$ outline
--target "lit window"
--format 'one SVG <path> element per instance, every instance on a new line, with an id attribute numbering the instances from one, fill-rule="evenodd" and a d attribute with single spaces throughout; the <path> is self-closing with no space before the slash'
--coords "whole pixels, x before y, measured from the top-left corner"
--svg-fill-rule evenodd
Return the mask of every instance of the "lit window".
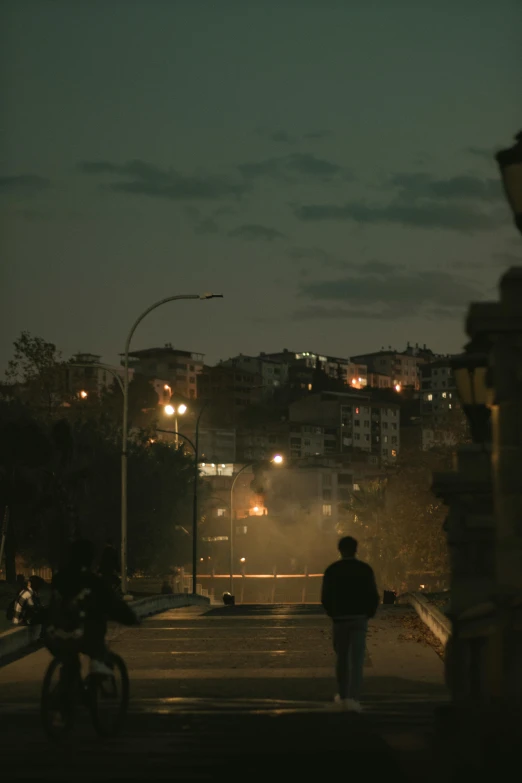
<path id="1" fill-rule="evenodd" d="M 447 397 L 447 393 L 446 392 L 442 392 L 442 398 L 446 398 Z"/>
<path id="2" fill-rule="evenodd" d="M 427 399 L 428 401 L 432 401 L 433 399 L 433 393 L 432 395 L 431 393 L 427 395 Z"/>
<path id="3" fill-rule="evenodd" d="M 330 504 L 323 504 L 322 509 L 323 516 L 331 516 L 332 514 L 332 505 Z"/>
<path id="4" fill-rule="evenodd" d="M 359 415 L 358 414 L 360 413 L 360 409 L 359 408 L 355 408 L 355 414 Z"/>
<path id="5" fill-rule="evenodd" d="M 392 457 L 396 457 L 397 455 L 397 451 L 394 449 L 392 449 L 391 454 Z"/>
<path id="6" fill-rule="evenodd" d="M 217 508 L 216 511 L 218 517 L 223 516 L 225 516 L 226 512 L 226 509 L 224 508 Z"/>
<path id="7" fill-rule="evenodd" d="M 452 409 L 452 405 L 453 404 L 449 403 L 448 408 L 451 409 Z"/>

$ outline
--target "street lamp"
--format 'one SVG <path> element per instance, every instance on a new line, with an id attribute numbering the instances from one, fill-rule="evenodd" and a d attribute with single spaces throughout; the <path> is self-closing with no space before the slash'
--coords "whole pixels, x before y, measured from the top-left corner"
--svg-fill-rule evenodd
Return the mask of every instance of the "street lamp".
<path id="1" fill-rule="evenodd" d="M 88 395 L 87 391 L 83 390 L 81 390 L 79 394 L 79 395 L 81 399 L 85 399 L 89 396 Z"/>
<path id="2" fill-rule="evenodd" d="M 182 403 L 176 406 L 170 404 L 164 405 L 164 411 L 166 415 L 170 416 L 174 416 L 175 445 L 177 449 L 179 443 L 178 432 L 178 415 L 184 415 L 188 409 L 185 404 Z"/>
<path id="3" fill-rule="evenodd" d="M 233 493 L 235 485 L 240 475 L 247 469 L 264 461 L 255 460 L 244 465 L 234 477 L 231 485 L 230 494 L 230 546 L 229 550 L 230 560 L 230 594 L 233 594 L 233 582 L 234 560 L 234 514 Z M 277 454 L 272 457 L 271 462 L 276 465 L 282 465 L 284 461 L 284 456 Z"/>
<path id="4" fill-rule="evenodd" d="M 127 454 L 128 432 L 128 404 L 129 382 L 129 358 L 130 344 L 136 328 L 147 315 L 157 308 L 169 302 L 183 299 L 200 300 L 206 300 L 214 298 L 222 298 L 223 295 L 215 295 L 211 293 L 205 293 L 200 295 L 176 295 L 165 298 L 148 307 L 136 320 L 132 326 L 126 340 L 124 354 L 123 416 L 122 435 L 121 474 L 121 572 L 122 590 L 125 596 L 127 592 Z"/>
<path id="5" fill-rule="evenodd" d="M 451 361 L 457 391 L 470 426 L 472 440 L 477 443 L 484 443 L 491 440 L 491 411 L 489 406 L 491 402 L 491 397 L 487 382 L 488 378 L 488 356 L 484 349 L 485 346 L 472 341 L 467 345 L 464 354 L 454 357 Z"/>
<path id="6" fill-rule="evenodd" d="M 517 143 L 509 148 L 498 152 L 495 157 L 500 170 L 505 195 L 513 213 L 515 224 L 522 234 L 522 130 L 515 137 Z"/>

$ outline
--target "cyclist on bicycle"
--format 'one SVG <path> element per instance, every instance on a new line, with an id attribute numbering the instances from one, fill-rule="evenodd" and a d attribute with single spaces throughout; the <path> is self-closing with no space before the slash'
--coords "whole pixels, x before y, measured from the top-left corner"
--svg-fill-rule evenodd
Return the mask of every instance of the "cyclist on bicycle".
<path id="1" fill-rule="evenodd" d="M 70 651 L 86 654 L 90 659 L 91 674 L 112 675 L 112 671 L 104 661 L 106 654 L 105 637 L 107 630 L 107 621 L 112 620 L 127 626 L 139 624 L 138 618 L 126 602 L 116 596 L 100 576 L 95 575 L 91 570 L 96 548 L 89 540 L 76 540 L 71 547 L 69 564 L 54 576 L 52 582 L 52 595 L 45 637 L 46 645 L 53 655 L 60 657 Z"/>

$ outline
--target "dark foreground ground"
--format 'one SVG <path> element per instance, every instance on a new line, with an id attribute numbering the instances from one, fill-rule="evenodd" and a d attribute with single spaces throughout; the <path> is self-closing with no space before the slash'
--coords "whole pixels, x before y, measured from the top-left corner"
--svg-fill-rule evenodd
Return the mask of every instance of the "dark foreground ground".
<path id="1" fill-rule="evenodd" d="M 126 659 L 131 677 L 132 699 L 127 725 L 121 737 L 106 742 L 96 739 L 87 715 L 80 713 L 74 733 L 66 745 L 56 746 L 47 742 L 40 728 L 38 710 L 40 686 L 50 657 L 44 649 L 0 669 L 0 743 L 2 779 L 104 780 L 109 779 L 170 780 L 312 780 L 335 775 L 340 766 L 348 774 L 363 774 L 364 781 L 429 780 L 436 766 L 433 754 L 433 712 L 447 701 L 441 659 L 432 648 L 404 630 L 412 611 L 404 607 L 382 607 L 370 627 L 365 672 L 364 715 L 340 713 L 331 705 L 335 687 L 329 625 L 318 606 L 288 605 L 282 606 L 262 605 L 173 610 L 147 620 L 141 627 L 114 634 L 111 646 Z"/>

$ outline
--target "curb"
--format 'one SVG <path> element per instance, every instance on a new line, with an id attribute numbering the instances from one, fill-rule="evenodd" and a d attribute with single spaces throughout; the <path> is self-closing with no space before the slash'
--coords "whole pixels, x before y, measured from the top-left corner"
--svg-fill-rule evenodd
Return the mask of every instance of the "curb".
<path id="1" fill-rule="evenodd" d="M 413 607 L 421 619 L 439 640 L 442 644 L 446 645 L 452 633 L 451 620 L 435 606 L 431 604 L 420 593 L 409 593 L 402 597 Z"/>
<path id="2" fill-rule="evenodd" d="M 210 605 L 210 599 L 199 595 L 173 594 L 171 595 L 160 595 L 138 599 L 130 604 L 140 619 L 171 609 L 192 606 L 205 606 Z M 41 629 L 41 625 L 33 625 L 10 629 L 0 634 L 0 666 L 11 661 L 14 656 L 22 652 L 32 652 L 34 647 L 38 646 Z"/>

